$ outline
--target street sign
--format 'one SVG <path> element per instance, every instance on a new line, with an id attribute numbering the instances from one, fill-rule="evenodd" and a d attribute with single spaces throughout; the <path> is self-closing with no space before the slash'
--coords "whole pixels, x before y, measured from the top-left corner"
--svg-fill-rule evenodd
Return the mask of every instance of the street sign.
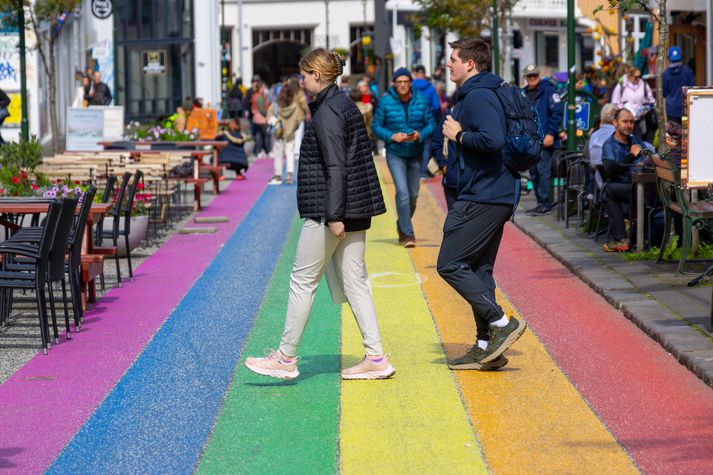
<path id="1" fill-rule="evenodd" d="M 581 102 L 576 105 L 575 116 L 575 121 L 577 130 L 581 130 L 585 131 L 589 130 L 590 126 L 590 103 L 586 102 Z M 569 112 L 567 106 L 567 101 L 564 104 L 564 115 L 563 128 L 566 130 Z"/>

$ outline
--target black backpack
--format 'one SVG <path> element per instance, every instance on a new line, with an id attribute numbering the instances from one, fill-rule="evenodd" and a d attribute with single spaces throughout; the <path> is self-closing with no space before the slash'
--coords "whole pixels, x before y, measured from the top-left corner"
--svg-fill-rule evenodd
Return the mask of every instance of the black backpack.
<path id="1" fill-rule="evenodd" d="M 538 113 L 534 107 L 530 104 L 522 90 L 516 86 L 511 85 L 504 81 L 498 87 L 493 89 L 501 103 L 506 119 L 507 132 L 506 143 L 502 151 L 502 155 L 506 166 L 512 171 L 518 173 L 527 171 L 538 163 L 542 150 L 543 133 Z"/>

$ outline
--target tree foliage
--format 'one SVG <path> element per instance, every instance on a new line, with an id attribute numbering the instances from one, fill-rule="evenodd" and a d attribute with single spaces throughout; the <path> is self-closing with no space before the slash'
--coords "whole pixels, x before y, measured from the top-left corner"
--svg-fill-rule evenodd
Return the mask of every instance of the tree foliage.
<path id="1" fill-rule="evenodd" d="M 415 0 L 422 8 L 419 16 L 429 28 L 444 31 L 452 31 L 461 36 L 478 36 L 483 29 L 490 26 L 491 18 L 490 8 L 493 3 L 489 0 Z"/>

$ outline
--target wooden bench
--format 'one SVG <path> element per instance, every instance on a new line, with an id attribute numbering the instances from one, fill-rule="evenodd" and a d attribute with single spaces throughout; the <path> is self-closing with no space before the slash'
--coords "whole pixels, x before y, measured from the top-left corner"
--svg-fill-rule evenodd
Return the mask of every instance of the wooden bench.
<path id="1" fill-rule="evenodd" d="M 691 245 L 693 228 L 702 229 L 706 220 L 713 219 L 713 202 L 707 200 L 703 201 L 691 202 L 687 195 L 687 191 L 682 189 L 680 177 L 680 167 L 664 155 L 660 157 L 654 154 L 653 159 L 655 165 L 657 189 L 660 198 L 663 204 L 664 214 L 664 234 L 657 262 L 661 261 L 671 233 L 673 213 L 682 216 L 682 250 L 676 273 L 682 273 Z"/>

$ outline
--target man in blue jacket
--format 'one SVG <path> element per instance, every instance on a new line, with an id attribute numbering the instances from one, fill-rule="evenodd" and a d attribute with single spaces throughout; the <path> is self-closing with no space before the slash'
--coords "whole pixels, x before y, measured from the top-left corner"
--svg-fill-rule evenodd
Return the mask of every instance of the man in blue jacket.
<path id="1" fill-rule="evenodd" d="M 668 52 L 670 64 L 663 74 L 663 94 L 665 98 L 666 112 L 668 120 L 674 121 L 680 124 L 683 113 L 683 87 L 688 87 L 695 86 L 695 78 L 693 72 L 686 66 L 682 64 L 682 54 L 681 49 L 677 46 L 672 46 Z"/>
<path id="2" fill-rule="evenodd" d="M 421 94 L 425 96 L 427 100 L 433 109 L 434 119 L 437 124 L 440 120 L 441 113 L 440 102 L 437 91 L 433 85 L 428 79 L 426 75 L 426 68 L 419 64 L 412 66 L 413 84 L 413 89 L 418 90 Z M 427 166 L 431 156 L 430 146 L 425 146 L 423 150 L 421 173 L 421 178 L 428 178 L 429 175 Z"/>
<path id="3" fill-rule="evenodd" d="M 530 177 L 532 181 L 538 205 L 526 212 L 531 215 L 541 215 L 549 212 L 553 206 L 550 200 L 552 157 L 556 138 L 561 127 L 563 116 L 563 109 L 560 97 L 555 88 L 549 81 L 542 81 L 539 68 L 534 64 L 526 67 L 524 73 L 527 85 L 523 90 L 529 101 L 535 108 L 538 114 L 544 134 L 542 154 L 538 164 L 529 170 Z"/>
<path id="4" fill-rule="evenodd" d="M 397 228 L 399 243 L 407 247 L 415 247 L 415 235 L 411 218 L 415 212 L 420 182 L 420 171 L 424 145 L 430 144 L 430 138 L 436 126 L 431 106 L 423 95 L 412 86 L 412 76 L 407 68 L 398 68 L 392 76 L 393 85 L 379 101 L 372 124 L 372 129 L 375 135 L 385 142 L 387 164 L 393 179 L 396 190 Z"/>
<path id="5" fill-rule="evenodd" d="M 494 265 L 505 224 L 511 216 L 516 202 L 516 183 L 519 179 L 505 165 L 501 152 L 506 142 L 507 124 L 503 109 L 495 91 L 503 79 L 489 72 L 491 54 L 489 46 L 479 38 L 465 38 L 449 44 L 453 49 L 447 65 L 451 73 L 451 79 L 459 86 L 457 101 L 452 113 L 443 123 L 443 134 L 450 141 L 454 142 L 459 170 L 458 197 L 444 222 L 444 237 L 438 257 L 437 268 L 439 275 L 467 300 L 473 310 L 476 324 L 476 343 L 463 356 L 447 361 L 451 369 L 467 369 L 490 370 L 504 366 L 508 361 L 501 354 L 525 332 L 526 324 L 506 315 L 495 299 Z"/>

